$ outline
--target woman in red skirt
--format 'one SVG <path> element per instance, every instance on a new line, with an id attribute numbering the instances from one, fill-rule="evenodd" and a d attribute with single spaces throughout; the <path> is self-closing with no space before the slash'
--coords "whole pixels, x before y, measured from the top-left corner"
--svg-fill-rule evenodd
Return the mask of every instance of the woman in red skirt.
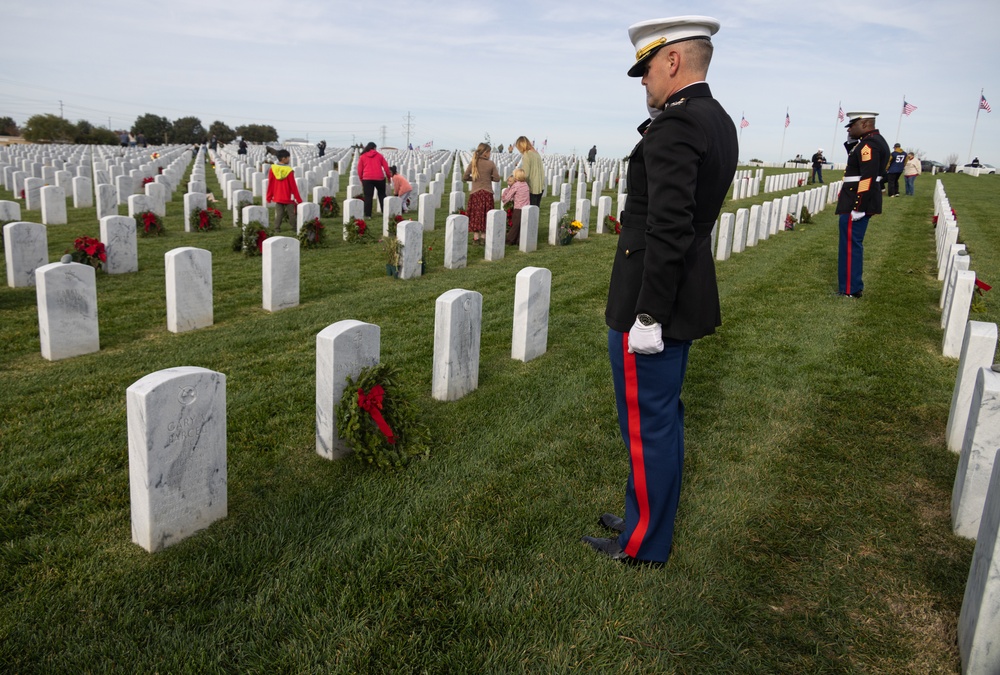
<path id="1" fill-rule="evenodd" d="M 474 153 L 471 161 L 464 172 L 463 180 L 467 181 L 472 180 L 472 185 L 467 210 L 469 222 L 469 229 L 473 234 L 473 241 L 478 244 L 480 240 L 480 234 L 485 232 L 487 212 L 494 208 L 494 202 L 493 181 L 500 182 L 500 177 L 495 164 L 490 160 L 491 148 L 487 143 L 480 143 Z"/>

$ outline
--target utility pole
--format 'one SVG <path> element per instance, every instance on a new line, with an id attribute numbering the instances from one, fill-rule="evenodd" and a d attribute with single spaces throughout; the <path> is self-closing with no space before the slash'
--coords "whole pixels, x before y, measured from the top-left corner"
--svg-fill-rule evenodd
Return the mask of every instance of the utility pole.
<path id="1" fill-rule="evenodd" d="M 406 117 L 404 118 L 403 131 L 406 137 L 407 144 L 407 148 L 409 148 L 411 143 L 411 138 L 413 134 L 414 130 L 413 118 L 408 110 Z"/>
<path id="2" fill-rule="evenodd" d="M 60 117 L 62 118 L 64 117 L 63 112 L 63 102 L 60 98 L 59 102 L 60 108 Z"/>
<path id="3" fill-rule="evenodd" d="M 387 127 L 383 124 L 380 128 L 380 147 L 384 147 L 386 142 L 386 137 Z"/>

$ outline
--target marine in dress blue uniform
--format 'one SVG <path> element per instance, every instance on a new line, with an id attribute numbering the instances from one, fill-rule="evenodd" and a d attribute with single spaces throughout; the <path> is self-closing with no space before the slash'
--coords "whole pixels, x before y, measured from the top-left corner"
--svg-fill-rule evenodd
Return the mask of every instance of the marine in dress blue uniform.
<path id="1" fill-rule="evenodd" d="M 863 243 L 870 217 L 882 213 L 881 182 L 885 179 L 890 153 L 888 145 L 875 126 L 876 112 L 853 112 L 847 114 L 849 121 L 846 126 L 850 139 L 845 145 L 848 150 L 848 159 L 836 211 L 840 216 L 840 230 L 838 264 L 838 294 L 860 299 L 864 288 L 863 279 Z"/>
<path id="2" fill-rule="evenodd" d="M 624 519 L 605 513 L 600 523 L 621 533 L 613 538 L 583 537 L 583 541 L 614 560 L 665 563 L 669 557 L 680 493 L 684 453 L 683 405 L 680 398 L 691 342 L 714 332 L 722 324 L 710 234 L 732 181 L 737 164 L 738 146 L 736 127 L 704 81 L 712 51 L 710 37 L 718 31 L 719 22 L 709 17 L 686 16 L 641 22 L 628 29 L 637 54 L 629 75 L 643 78 L 651 118 L 638 127 L 641 138 L 629 157 L 627 202 L 621 217 L 622 229 L 611 276 L 606 313 L 609 349 L 619 421 L 631 467 L 626 486 Z"/>

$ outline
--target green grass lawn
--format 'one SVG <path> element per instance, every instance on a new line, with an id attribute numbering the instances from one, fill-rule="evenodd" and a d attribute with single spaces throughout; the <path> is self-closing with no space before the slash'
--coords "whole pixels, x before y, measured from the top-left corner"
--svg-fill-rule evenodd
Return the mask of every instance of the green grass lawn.
<path id="1" fill-rule="evenodd" d="M 139 240 L 139 273 L 97 277 L 101 352 L 53 363 L 40 357 L 34 289 L 0 288 L 0 588 L 0 670 L 22 673 L 201 672 L 479 673 L 609 671 L 640 673 L 959 672 L 956 626 L 974 543 L 951 536 L 949 508 L 957 456 L 945 450 L 944 435 L 957 362 L 942 358 L 931 215 L 932 177 L 920 177 L 915 198 L 892 199 L 867 231 L 864 299 L 835 298 L 837 229 L 833 208 L 718 265 L 724 326 L 693 346 L 685 389 L 687 457 L 673 556 L 665 569 L 623 568 L 578 543 L 581 535 L 598 534 L 597 516 L 621 509 L 628 464 L 619 435 L 607 357 L 603 309 L 616 237 L 602 234 L 586 240 L 486 263 L 474 247 L 465 270 L 442 268 L 446 196 L 429 244 L 427 276 L 409 282 L 387 278 L 378 248 L 339 241 L 340 222 L 329 221 L 330 246 L 301 252 L 301 306 L 273 314 L 261 310 L 261 261 L 231 252 L 232 230 L 184 234 L 180 215 L 167 216 L 167 237 Z M 131 544 L 125 390 L 148 372 L 181 365 L 207 367 L 227 374 L 229 516 L 156 555 Z M 396 365 L 433 435 L 431 458 L 396 472 L 377 472 L 352 459 L 328 462 L 314 452 L 315 335 L 343 318 L 380 324 L 382 359 Z M 454 287 L 479 291 L 484 299 L 479 389 L 455 403 L 430 399 L 435 298 Z M 179 245 L 206 248 L 213 254 L 215 326 L 178 335 L 167 332 L 163 254 Z M 976 273 L 1000 284 L 997 177 L 944 176 Z M 510 359 L 515 274 L 530 264 L 553 272 L 548 353 L 526 364 Z M 70 224 L 49 227 L 50 259 L 56 260 L 77 236 L 99 233 L 93 209 L 70 209 Z M 998 301 L 988 293 L 978 320 L 998 321 Z M 726 211 L 774 198 L 771 194 L 727 204 Z M 542 209 L 541 242 L 547 233 L 548 199 Z M 180 213 L 180 189 L 167 212 Z"/>

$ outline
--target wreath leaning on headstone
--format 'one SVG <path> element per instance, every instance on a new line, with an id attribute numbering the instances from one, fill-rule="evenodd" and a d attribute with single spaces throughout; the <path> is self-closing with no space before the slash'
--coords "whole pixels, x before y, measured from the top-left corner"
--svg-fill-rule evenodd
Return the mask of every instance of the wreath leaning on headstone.
<path id="1" fill-rule="evenodd" d="M 213 230 L 218 228 L 222 219 L 222 215 L 220 211 L 212 207 L 202 209 L 195 209 L 191 211 L 189 218 L 190 226 L 197 232 Z"/>
<path id="2" fill-rule="evenodd" d="M 374 236 L 372 230 L 363 219 L 353 218 L 349 223 L 345 224 L 346 241 L 350 243 L 370 243 L 374 241 Z"/>
<path id="3" fill-rule="evenodd" d="M 324 236 L 324 231 L 325 227 L 319 218 L 314 218 L 303 223 L 302 229 L 298 233 L 297 237 L 302 246 L 306 248 L 318 247 L 322 245 Z"/>
<path id="4" fill-rule="evenodd" d="M 333 196 L 325 196 L 321 199 L 320 208 L 321 216 L 326 218 L 337 217 L 340 215 L 340 207 L 336 200 Z"/>
<path id="5" fill-rule="evenodd" d="M 349 378 L 336 412 L 338 432 L 353 449 L 358 459 L 381 468 L 405 466 L 412 458 L 429 456 L 429 430 L 417 418 L 417 413 L 412 403 L 397 384 L 397 371 L 388 364 L 381 363 L 361 370 L 356 380 Z"/>
<path id="6" fill-rule="evenodd" d="M 232 244 L 232 248 L 234 252 L 241 252 L 246 256 L 255 256 L 262 253 L 263 242 L 270 236 L 272 236 L 270 229 L 258 223 L 251 222 L 241 227 L 234 237 Z"/>
<path id="7" fill-rule="evenodd" d="M 154 236 L 158 236 L 165 233 L 162 219 L 158 215 L 151 211 L 143 211 L 135 215 L 139 236 L 143 237 Z"/>

